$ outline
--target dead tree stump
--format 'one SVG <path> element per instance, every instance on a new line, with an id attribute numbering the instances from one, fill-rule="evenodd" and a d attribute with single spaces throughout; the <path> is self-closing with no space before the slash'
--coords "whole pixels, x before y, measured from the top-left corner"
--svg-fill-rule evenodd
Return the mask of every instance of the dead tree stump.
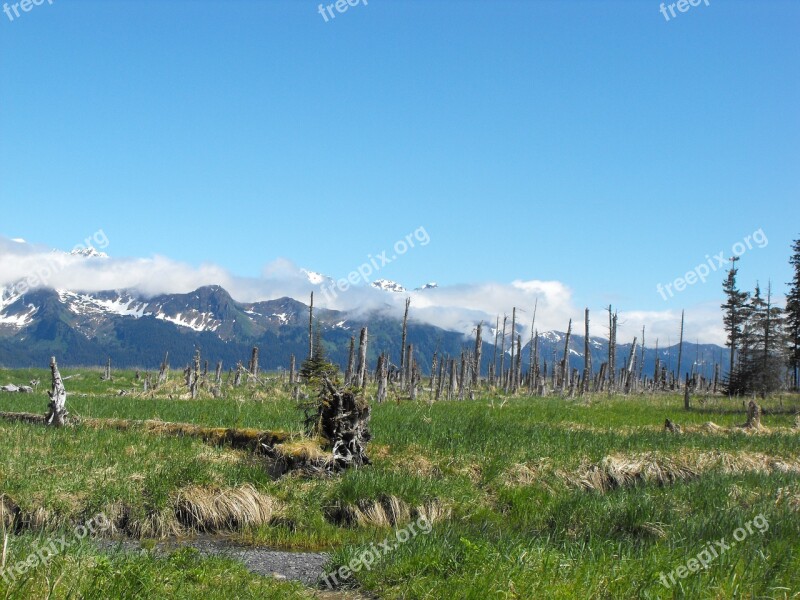
<path id="1" fill-rule="evenodd" d="M 367 445 L 371 437 L 368 427 L 370 416 L 370 408 L 367 400 L 349 391 L 337 388 L 328 378 L 324 376 L 317 402 L 314 403 L 312 412 L 306 411 L 306 426 L 308 434 L 321 437 L 332 454 L 332 469 L 338 471 L 351 467 L 358 467 L 371 464 L 367 454 Z"/>
<path id="2" fill-rule="evenodd" d="M 55 357 L 51 357 L 51 361 L 50 365 L 52 378 L 51 389 L 48 393 L 50 400 L 48 411 L 45 416 L 45 420 L 48 425 L 57 426 L 63 426 L 68 415 L 65 407 L 67 394 L 63 382 L 62 378 L 58 369 Z"/>

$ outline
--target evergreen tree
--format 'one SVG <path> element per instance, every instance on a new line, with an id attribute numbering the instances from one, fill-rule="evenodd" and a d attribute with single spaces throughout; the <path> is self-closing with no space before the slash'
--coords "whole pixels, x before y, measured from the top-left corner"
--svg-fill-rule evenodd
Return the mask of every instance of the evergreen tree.
<path id="1" fill-rule="evenodd" d="M 743 327 L 747 319 L 749 294 L 738 290 L 736 283 L 736 276 L 738 272 L 736 264 L 740 257 L 734 257 L 730 259 L 732 264 L 727 277 L 723 284 L 723 290 L 726 296 L 726 302 L 720 306 L 724 310 L 723 319 L 725 330 L 728 335 L 726 344 L 730 349 L 730 361 L 728 375 L 730 379 L 734 372 L 736 352 L 739 345 Z"/>
<path id="2" fill-rule="evenodd" d="M 772 305 L 771 283 L 768 286 L 766 299 L 763 297 L 758 283 L 747 308 L 746 315 L 739 338 L 738 360 L 728 380 L 727 390 L 729 394 L 738 394 L 759 393 L 762 397 L 771 392 L 783 388 L 786 362 L 786 347 L 783 327 L 784 321 L 782 308 Z"/>
<path id="3" fill-rule="evenodd" d="M 792 387 L 796 392 L 800 387 L 800 269 L 800 239 L 796 239 L 792 245 L 793 253 L 789 261 L 794 269 L 793 280 L 787 284 L 790 288 L 787 298 L 786 309 L 786 328 L 790 349 L 790 364 L 792 375 Z"/>
<path id="4" fill-rule="evenodd" d="M 333 381 L 336 377 L 338 371 L 338 367 L 329 361 L 322 340 L 319 324 L 317 324 L 314 335 L 311 356 L 304 360 L 301 366 L 300 375 L 307 383 L 316 386 L 321 384 L 324 376 Z"/>

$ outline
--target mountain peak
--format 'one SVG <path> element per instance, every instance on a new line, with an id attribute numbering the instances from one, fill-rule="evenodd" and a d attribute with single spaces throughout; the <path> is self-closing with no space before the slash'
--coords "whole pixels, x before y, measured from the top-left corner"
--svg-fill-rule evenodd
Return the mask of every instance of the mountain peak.
<path id="1" fill-rule="evenodd" d="M 403 286 L 396 282 L 390 280 L 384 279 L 379 279 L 372 282 L 371 286 L 381 290 L 386 291 L 397 293 L 403 293 L 407 291 Z"/>
<path id="2" fill-rule="evenodd" d="M 85 248 L 81 248 L 77 247 L 69 253 L 72 256 L 79 256 L 89 258 L 109 258 L 108 254 L 101 252 L 97 250 L 94 247 L 90 246 Z"/>

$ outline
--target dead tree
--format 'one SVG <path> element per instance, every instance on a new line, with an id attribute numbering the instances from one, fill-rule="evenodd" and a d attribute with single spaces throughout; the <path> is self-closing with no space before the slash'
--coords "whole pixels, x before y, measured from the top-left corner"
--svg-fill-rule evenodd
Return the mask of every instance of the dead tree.
<path id="1" fill-rule="evenodd" d="M 367 383 L 367 345 L 368 331 L 367 327 L 361 329 L 359 348 L 359 355 L 357 375 L 356 383 L 356 387 L 365 388 Z"/>
<path id="2" fill-rule="evenodd" d="M 451 400 L 454 394 L 457 393 L 457 368 L 456 364 L 455 359 L 450 359 L 450 370 L 448 386 L 448 390 L 447 399 Z"/>
<path id="3" fill-rule="evenodd" d="M 499 314 L 496 321 L 495 336 L 493 358 L 491 368 L 491 373 L 489 382 L 491 386 L 495 386 L 495 381 L 497 369 L 497 356 L 499 333 L 500 331 L 499 326 Z"/>
<path id="4" fill-rule="evenodd" d="M 351 385 L 353 377 L 354 372 L 355 352 L 355 337 L 351 336 L 350 340 L 348 361 L 344 380 L 345 385 Z"/>
<path id="5" fill-rule="evenodd" d="M 406 378 L 406 358 L 405 354 L 406 350 L 407 332 L 407 323 L 410 304 L 410 297 L 407 297 L 405 301 L 405 308 L 402 328 L 400 356 L 400 388 L 404 390 Z"/>
<path id="6" fill-rule="evenodd" d="M 104 369 L 104 373 L 101 379 L 105 381 L 110 381 L 111 379 L 111 360 L 110 356 L 107 360 L 107 361 L 106 365 Z"/>
<path id="7" fill-rule="evenodd" d="M 476 330 L 475 353 L 475 362 L 472 375 L 472 384 L 474 388 L 478 388 L 480 377 L 482 346 L 482 320 L 478 325 Z"/>
<path id="8" fill-rule="evenodd" d="M 516 357 L 515 378 L 513 389 L 515 391 L 519 388 L 521 380 L 521 375 L 522 363 L 521 359 L 522 357 L 521 334 L 517 334 L 517 353 Z"/>
<path id="9" fill-rule="evenodd" d="M 216 365 L 215 376 L 215 383 L 218 385 L 222 384 L 221 383 L 221 376 L 223 368 L 223 361 L 219 360 Z"/>
<path id="10" fill-rule="evenodd" d="M 679 346 L 677 364 L 676 376 L 679 381 L 682 375 L 681 371 L 682 353 L 683 342 L 684 328 L 684 312 L 682 309 L 681 321 L 679 342 Z"/>
<path id="11" fill-rule="evenodd" d="M 501 348 L 500 369 L 499 376 L 500 378 L 499 385 L 505 389 L 505 346 L 506 330 L 507 316 L 504 316 L 502 334 Z"/>
<path id="12" fill-rule="evenodd" d="M 632 383 L 633 373 L 633 369 L 636 353 L 637 337 L 634 337 L 629 356 L 628 363 L 626 367 L 625 374 L 625 393 L 629 393 L 631 389 Z"/>
<path id="13" fill-rule="evenodd" d="M 244 368 L 241 361 L 238 361 L 235 372 L 234 381 L 234 387 L 239 387 L 241 384 L 241 378 Z"/>
<path id="14" fill-rule="evenodd" d="M 294 354 L 291 354 L 290 359 L 289 385 L 293 385 L 296 381 L 296 359 Z"/>
<path id="15" fill-rule="evenodd" d="M 585 329 L 584 352 L 584 362 L 583 383 L 581 387 L 581 392 L 589 392 L 589 383 L 591 376 L 591 363 L 590 340 L 590 327 L 589 310 L 587 306 L 585 309 Z"/>
<path id="16" fill-rule="evenodd" d="M 254 378 L 257 378 L 259 373 L 259 347 L 253 347 L 250 361 L 248 370 L 250 375 Z"/>
<path id="17" fill-rule="evenodd" d="M 306 428 L 309 435 L 321 437 L 325 442 L 325 446 L 332 451 L 331 470 L 340 471 L 349 467 L 358 467 L 371 464 L 367 454 L 367 445 L 371 437 L 369 430 L 370 410 L 369 403 L 362 397 L 358 397 L 352 392 L 337 388 L 325 375 L 318 399 L 311 407 L 306 406 Z"/>
<path id="18" fill-rule="evenodd" d="M 191 380 L 190 390 L 192 399 L 196 399 L 198 392 L 200 376 L 200 360 L 201 362 L 200 352 L 199 348 L 195 351 L 194 362 L 194 367 Z"/>
<path id="19" fill-rule="evenodd" d="M 509 365 L 509 376 L 506 381 L 504 389 L 507 393 L 509 390 L 514 391 L 515 368 L 515 345 L 516 337 L 515 333 L 516 317 L 516 308 L 512 307 L 511 338 L 511 342 L 510 346 L 511 350 Z"/>
<path id="20" fill-rule="evenodd" d="M 308 358 L 310 361 L 313 357 L 313 302 L 314 294 L 312 290 L 310 297 L 309 312 L 308 344 Z"/>
<path id="21" fill-rule="evenodd" d="M 437 402 L 440 398 L 444 388 L 445 376 L 445 366 L 448 358 L 443 358 L 440 362 L 439 369 L 439 373 L 437 379 L 437 385 L 435 399 Z"/>
<path id="22" fill-rule="evenodd" d="M 51 390 L 47 392 L 50 399 L 48 410 L 45 416 L 45 422 L 49 425 L 59 427 L 64 425 L 68 413 L 65 406 L 66 404 L 67 393 L 60 373 L 58 369 L 55 357 L 51 357 L 50 367 L 51 369 Z"/>
<path id="23" fill-rule="evenodd" d="M 569 384 L 570 371 L 569 360 L 569 343 L 571 335 L 571 318 L 568 324 L 568 328 L 566 334 L 565 345 L 562 365 L 561 366 L 561 389 L 562 393 L 566 391 Z"/>
<path id="24" fill-rule="evenodd" d="M 430 389 L 429 400 L 432 401 L 433 400 L 436 387 L 437 380 L 436 376 L 437 372 L 438 350 L 433 352 L 430 380 Z"/>
<path id="25" fill-rule="evenodd" d="M 157 386 L 160 386 L 166 383 L 169 370 L 169 356 L 167 351 L 164 360 L 160 366 L 159 373 L 157 381 Z"/>
<path id="26" fill-rule="evenodd" d="M 401 381 L 405 381 L 405 386 L 404 390 L 409 391 L 411 375 L 411 370 L 413 359 L 413 344 L 408 344 L 405 353 L 405 372 L 402 376 Z"/>
<path id="27" fill-rule="evenodd" d="M 610 304 L 608 308 L 609 316 L 609 337 L 608 360 L 609 390 L 609 394 L 614 393 L 616 386 L 616 343 L 617 321 L 617 314 L 615 311 L 612 315 L 612 307 Z"/>
<path id="28" fill-rule="evenodd" d="M 384 402 L 387 396 L 388 380 L 388 361 L 386 355 L 381 353 L 378 360 L 377 375 L 377 390 L 376 401 L 380 403 Z"/>
<path id="29" fill-rule="evenodd" d="M 690 396 L 689 377 L 687 372 L 685 380 L 684 395 L 684 406 L 685 410 L 690 410 Z"/>

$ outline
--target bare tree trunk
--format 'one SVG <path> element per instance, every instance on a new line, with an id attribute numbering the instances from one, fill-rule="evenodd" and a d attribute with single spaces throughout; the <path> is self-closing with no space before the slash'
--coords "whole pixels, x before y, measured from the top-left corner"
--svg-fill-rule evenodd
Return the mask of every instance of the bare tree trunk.
<path id="1" fill-rule="evenodd" d="M 589 392 L 589 382 L 591 378 L 591 359 L 590 336 L 590 327 L 589 310 L 587 306 L 585 309 L 585 329 L 584 352 L 584 361 L 583 384 L 581 387 L 582 392 Z"/>
<path id="2" fill-rule="evenodd" d="M 687 373 L 685 380 L 684 397 L 684 406 L 685 410 L 690 410 L 690 398 L 689 377 Z"/>
<path id="3" fill-rule="evenodd" d="M 405 389 L 406 375 L 406 357 L 407 325 L 408 315 L 410 304 L 410 297 L 407 297 L 405 301 L 405 308 L 402 328 L 400 356 L 400 385 L 401 389 Z"/>
<path id="4" fill-rule="evenodd" d="M 367 383 L 367 349 L 368 327 L 361 328 L 359 347 L 359 356 L 357 376 L 357 381 L 356 383 L 357 387 L 364 389 Z"/>
<path id="5" fill-rule="evenodd" d="M 244 369 L 241 361 L 238 361 L 237 363 L 234 381 L 234 387 L 236 387 L 240 386 L 241 382 L 241 376 L 242 372 Z"/>
<path id="6" fill-rule="evenodd" d="M 222 362 L 221 360 L 217 362 L 215 373 L 215 382 L 218 386 L 221 382 L 221 375 L 223 368 L 223 360 Z"/>
<path id="7" fill-rule="evenodd" d="M 157 381 L 157 385 L 160 386 L 166 383 L 169 369 L 168 351 L 165 355 L 164 361 L 161 363 L 158 377 Z"/>
<path id="8" fill-rule="evenodd" d="M 506 382 L 505 373 L 505 346 L 506 330 L 507 316 L 504 316 L 502 334 L 501 348 L 500 369 L 499 377 L 500 377 L 499 385 L 505 389 L 505 380 Z"/>
<path id="9" fill-rule="evenodd" d="M 538 298 L 537 296 L 535 303 L 532 320 L 530 341 L 529 346 L 529 368 L 528 377 L 529 379 L 528 383 L 529 393 L 533 392 L 535 388 L 534 366 L 536 358 L 534 350 L 535 319 L 538 306 Z"/>
<path id="10" fill-rule="evenodd" d="M 377 386 L 376 402 L 381 403 L 385 401 L 387 393 L 388 381 L 387 382 L 388 370 L 387 365 L 388 361 L 385 354 L 381 353 L 378 360 L 377 377 L 378 381 Z"/>
<path id="11" fill-rule="evenodd" d="M 515 372 L 514 382 L 513 389 L 515 393 L 520 386 L 521 378 L 521 370 L 522 366 L 521 359 L 522 350 L 521 343 L 521 334 L 517 334 L 517 350 Z"/>
<path id="12" fill-rule="evenodd" d="M 107 363 L 104 369 L 104 373 L 101 379 L 106 381 L 110 381 L 111 379 L 111 360 L 110 356 L 107 360 Z"/>
<path id="13" fill-rule="evenodd" d="M 495 332 L 495 337 L 493 355 L 491 375 L 489 384 L 494 387 L 497 373 L 497 354 L 499 334 L 500 331 L 499 326 L 499 315 L 497 318 Z"/>
<path id="14" fill-rule="evenodd" d="M 311 359 L 313 358 L 313 310 L 314 294 L 312 290 L 310 297 L 309 312 L 308 344 L 308 358 Z"/>
<path id="15" fill-rule="evenodd" d="M 510 347 L 511 351 L 509 365 L 509 376 L 505 384 L 505 391 L 508 392 L 510 388 L 513 393 L 513 384 L 515 377 L 515 340 L 516 342 L 515 326 L 516 308 L 512 307 L 511 339 Z"/>
<path id="16" fill-rule="evenodd" d="M 634 337 L 630 353 L 625 375 L 625 393 L 629 393 L 631 389 L 632 383 L 633 373 L 633 369 L 636 353 L 636 349 L 637 339 L 638 338 Z"/>
<path id="17" fill-rule="evenodd" d="M 296 383 L 296 359 L 294 354 L 290 354 L 290 365 L 289 380 L 289 384 L 292 385 Z"/>
<path id="18" fill-rule="evenodd" d="M 252 377 L 257 378 L 259 373 L 259 347 L 253 347 L 251 356 L 249 372 Z"/>
<path id="19" fill-rule="evenodd" d="M 609 392 L 610 394 L 614 392 L 616 388 L 616 342 L 617 320 L 617 314 L 610 312 L 612 308 L 610 304 L 608 308 L 609 316 L 609 347 L 608 351 L 609 355 L 608 367 L 609 381 Z"/>
<path id="20" fill-rule="evenodd" d="M 51 389 L 48 393 L 50 400 L 48 411 L 45 416 L 45 420 L 48 425 L 59 427 L 65 425 L 65 420 L 68 415 L 65 405 L 66 404 L 67 394 L 55 357 L 51 357 L 50 367 L 51 369 Z"/>
<path id="21" fill-rule="evenodd" d="M 198 392 L 200 373 L 200 360 L 201 360 L 199 347 L 195 352 L 194 361 L 194 366 L 191 381 L 190 390 L 192 399 L 196 399 Z"/>
<path id="22" fill-rule="evenodd" d="M 345 374 L 345 385 L 347 386 L 352 383 L 353 374 L 353 370 L 355 365 L 355 340 L 354 336 L 351 336 L 350 341 L 348 361 L 347 368 Z"/>
<path id="23" fill-rule="evenodd" d="M 680 382 L 682 375 L 681 371 L 682 355 L 683 340 L 684 328 L 684 312 L 682 309 L 681 322 L 679 343 L 678 358 L 676 376 Z"/>
<path id="24" fill-rule="evenodd" d="M 450 359 L 450 373 L 448 395 L 448 400 L 452 399 L 452 398 L 457 392 L 457 368 L 455 359 Z"/>
<path id="25" fill-rule="evenodd" d="M 474 388 L 478 388 L 480 377 L 482 348 L 482 321 L 477 325 L 475 347 L 475 363 L 472 375 L 472 384 Z"/>
<path id="26" fill-rule="evenodd" d="M 433 353 L 430 375 L 430 388 L 429 401 L 433 401 L 436 387 L 436 381 L 438 354 L 438 350 Z"/>
<path id="27" fill-rule="evenodd" d="M 440 398 L 444 388 L 445 376 L 445 370 L 447 359 L 446 357 L 443 357 L 441 361 L 440 360 L 438 379 L 438 383 L 436 391 L 435 399 L 437 402 Z"/>
<path id="28" fill-rule="evenodd" d="M 569 356 L 569 343 L 571 335 L 571 318 L 568 324 L 568 328 L 566 334 L 564 354 L 561 375 L 561 389 L 562 393 L 566 392 L 566 389 L 569 384 L 570 371 Z"/>

